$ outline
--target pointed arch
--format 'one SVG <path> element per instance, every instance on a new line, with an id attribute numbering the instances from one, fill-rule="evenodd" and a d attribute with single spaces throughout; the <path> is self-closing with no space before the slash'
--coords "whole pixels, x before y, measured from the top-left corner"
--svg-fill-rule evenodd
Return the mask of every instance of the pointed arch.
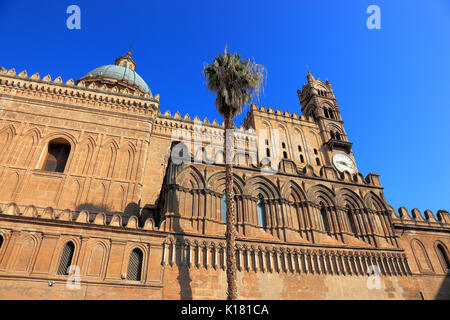
<path id="1" fill-rule="evenodd" d="M 77 180 L 73 180 L 66 188 L 65 186 L 65 191 L 63 196 L 61 199 L 62 203 L 62 207 L 67 208 L 74 210 L 76 207 L 78 203 L 78 197 L 80 193 L 81 187 L 80 182 Z"/>
<path id="2" fill-rule="evenodd" d="M 287 199 L 293 202 L 297 203 L 302 202 L 306 200 L 306 195 L 303 189 L 295 182 L 291 180 L 290 180 L 284 184 L 281 189 L 281 194 L 282 198 Z"/>
<path id="3" fill-rule="evenodd" d="M 261 176 L 254 176 L 247 181 L 244 187 L 244 194 L 251 195 L 249 196 L 258 197 L 260 193 L 266 200 L 271 199 L 278 199 L 281 197 L 280 193 L 278 189 L 268 178 Z"/>
<path id="4" fill-rule="evenodd" d="M 123 180 L 127 180 L 131 179 L 134 162 L 136 152 L 136 148 L 133 143 L 128 141 L 121 146 L 118 150 L 117 155 L 116 165 L 114 167 L 114 175 L 116 179 Z"/>
<path id="5" fill-rule="evenodd" d="M 364 204 L 362 200 L 359 195 L 358 195 L 353 191 L 347 188 L 342 188 L 337 191 L 337 197 L 336 202 L 339 206 L 344 207 L 348 205 L 353 209 L 360 209 L 364 208 Z"/>
<path id="6" fill-rule="evenodd" d="M 91 187 L 89 194 L 89 202 L 93 207 L 93 211 L 98 211 L 103 209 L 104 207 L 106 192 L 106 188 L 105 184 L 102 182 L 95 185 L 97 186 Z"/>
<path id="7" fill-rule="evenodd" d="M 308 200 L 309 200 L 317 204 L 318 204 L 322 201 L 326 206 L 335 206 L 335 200 L 336 194 L 329 188 L 321 184 L 311 187 L 307 192 L 307 196 Z"/>
<path id="8" fill-rule="evenodd" d="M 87 262 L 88 263 L 87 268 L 86 275 L 89 276 L 100 277 L 104 268 L 104 266 L 108 249 L 106 245 L 101 241 L 97 241 L 91 248 Z"/>
<path id="9" fill-rule="evenodd" d="M 17 245 L 18 247 L 17 254 L 14 261 L 13 269 L 16 271 L 30 271 L 31 267 L 32 267 L 32 263 L 37 253 L 37 248 L 38 250 L 40 240 L 36 234 L 24 234 L 22 240 L 21 238 Z"/>
<path id="10" fill-rule="evenodd" d="M 176 177 L 176 183 L 186 188 L 193 189 L 204 189 L 206 185 L 203 175 L 200 173 L 198 169 L 191 165 L 190 165 L 181 169 L 178 173 Z"/>
<path id="11" fill-rule="evenodd" d="M 8 158 L 7 155 L 9 155 L 9 151 L 11 147 L 13 138 L 17 135 L 17 131 L 14 125 L 10 124 L 0 130 L 0 164 L 7 163 L 9 162 L 7 158 Z"/>
<path id="12" fill-rule="evenodd" d="M 450 272 L 450 257 L 448 249 L 446 245 L 441 241 L 437 240 L 434 244 L 434 249 L 435 247 L 436 254 L 444 272 L 446 273 Z"/>
<path id="13" fill-rule="evenodd" d="M 67 241 L 69 242 L 66 242 L 62 250 L 58 266 L 57 273 L 59 275 L 68 275 L 68 270 L 70 265 L 71 265 L 75 250 L 75 244 L 71 241 Z"/>
<path id="14" fill-rule="evenodd" d="M 13 162 L 18 166 L 23 167 L 28 167 L 35 152 L 37 148 L 39 142 L 42 136 L 40 130 L 35 127 L 28 130 L 23 134 L 19 146 L 18 144 L 18 149 L 17 153 L 14 158 L 17 160 Z"/>
<path id="15" fill-rule="evenodd" d="M 225 171 L 220 171 L 210 176 L 207 182 L 207 187 L 215 191 L 220 193 L 224 193 L 225 187 L 226 174 Z M 239 176 L 234 173 L 233 174 L 233 188 L 234 194 L 242 194 L 244 189 L 244 181 Z"/>
<path id="16" fill-rule="evenodd" d="M 16 171 L 15 171 L 11 173 L 2 181 L 3 186 L 2 189 L 4 189 L 0 193 L 0 199 L 4 200 L 13 201 L 14 199 L 14 195 L 19 183 L 20 176 L 18 172 Z"/>
<path id="17" fill-rule="evenodd" d="M 367 193 L 364 198 L 364 203 L 367 208 L 374 210 L 377 212 L 387 211 L 385 210 L 387 210 L 385 205 L 383 201 L 374 193 L 371 191 Z"/>
<path id="18" fill-rule="evenodd" d="M 115 186 L 114 190 L 112 194 L 111 202 L 111 211 L 116 212 L 122 212 L 124 211 L 125 197 L 126 193 L 125 189 L 123 185 L 119 185 L 121 186 Z"/>
<path id="19" fill-rule="evenodd" d="M 422 242 L 415 238 L 411 240 L 411 248 L 418 267 L 420 273 L 434 273 L 434 269 L 433 268 L 426 250 Z"/>
<path id="20" fill-rule="evenodd" d="M 114 166 L 117 156 L 117 151 L 119 147 L 117 143 L 114 139 L 110 138 L 104 142 L 100 148 L 100 151 L 97 160 L 97 176 L 104 178 L 110 178 L 113 172 Z"/>
<path id="21" fill-rule="evenodd" d="M 76 174 L 88 174 L 88 170 L 90 166 L 93 155 L 94 150 L 97 145 L 95 139 L 90 135 L 80 141 L 76 155 L 76 159 L 73 167 Z"/>

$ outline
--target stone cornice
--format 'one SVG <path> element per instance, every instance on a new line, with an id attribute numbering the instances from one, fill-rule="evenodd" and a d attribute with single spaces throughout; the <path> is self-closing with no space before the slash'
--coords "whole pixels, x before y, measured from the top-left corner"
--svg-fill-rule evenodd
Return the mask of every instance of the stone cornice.
<path id="1" fill-rule="evenodd" d="M 128 113 L 128 114 L 143 115 L 151 118 L 155 117 L 159 108 L 159 99 L 151 98 L 148 94 L 141 96 L 138 94 L 131 94 L 126 90 L 119 90 L 117 87 L 109 88 L 105 86 L 99 87 L 93 84 L 86 88 L 81 80 L 76 86 L 72 78 L 64 84 L 59 76 L 53 82 L 49 75 L 41 79 L 38 73 L 28 78 L 25 70 L 16 76 L 14 69 L 7 71 L 3 66 L 0 70 L 0 93 L 4 95 L 19 96 L 38 99 L 48 99 L 54 102 L 58 102 L 67 104 Z"/>

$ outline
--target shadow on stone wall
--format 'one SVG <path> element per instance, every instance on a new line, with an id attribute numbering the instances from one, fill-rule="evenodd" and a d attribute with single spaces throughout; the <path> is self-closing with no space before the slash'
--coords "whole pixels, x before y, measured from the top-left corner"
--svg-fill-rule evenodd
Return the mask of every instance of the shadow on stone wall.
<path id="1" fill-rule="evenodd" d="M 78 205 L 75 209 L 77 211 L 81 211 L 86 210 L 90 212 L 91 213 L 96 213 L 103 212 L 108 215 L 117 214 L 130 217 L 131 216 L 139 216 L 139 209 L 138 205 L 134 202 L 131 202 L 127 204 L 123 212 L 110 210 L 111 209 L 107 206 L 100 206 L 92 203 L 86 202 L 88 203 L 83 203 Z"/>
<path id="2" fill-rule="evenodd" d="M 178 267 L 178 275 L 177 279 L 179 283 L 180 287 L 180 300 L 192 300 L 193 298 L 192 290 L 191 285 L 192 280 L 190 276 L 189 267 L 186 262 L 186 258 L 182 264 L 181 261 L 181 254 L 183 254 L 182 249 L 185 243 L 184 231 L 180 224 L 179 219 L 175 218 L 173 222 L 173 227 L 175 232 L 180 234 L 176 236 L 177 246 L 179 245 L 180 247 L 179 255 L 176 258 L 176 262 L 175 262 Z M 179 217 L 179 202 L 177 196 L 173 205 L 175 215 Z M 176 263 L 179 261 L 181 263 Z"/>
<path id="3" fill-rule="evenodd" d="M 439 289 L 437 295 L 433 298 L 436 300 L 450 300 L 450 271 L 448 271 L 446 276 Z"/>

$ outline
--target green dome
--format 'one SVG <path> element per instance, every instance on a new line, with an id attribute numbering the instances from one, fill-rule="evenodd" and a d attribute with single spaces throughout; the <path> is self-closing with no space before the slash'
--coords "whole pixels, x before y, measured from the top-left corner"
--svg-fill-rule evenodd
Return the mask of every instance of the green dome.
<path id="1" fill-rule="evenodd" d="M 83 76 L 80 80 L 99 77 L 110 78 L 125 82 L 126 83 L 133 86 L 137 86 L 143 93 L 148 93 L 152 96 L 150 89 L 146 82 L 143 80 L 141 76 L 131 69 L 123 66 L 115 65 L 105 65 L 95 69 Z"/>

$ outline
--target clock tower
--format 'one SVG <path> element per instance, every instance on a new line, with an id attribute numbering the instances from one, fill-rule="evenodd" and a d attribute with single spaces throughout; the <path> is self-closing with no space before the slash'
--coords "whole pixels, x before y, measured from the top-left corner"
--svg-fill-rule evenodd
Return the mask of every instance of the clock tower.
<path id="1" fill-rule="evenodd" d="M 353 174 L 357 172 L 355 161 L 352 150 L 352 142 L 349 142 L 346 134 L 338 105 L 332 89 L 331 84 L 327 79 L 324 83 L 321 79 L 315 79 L 309 71 L 307 77 L 307 84 L 303 85 L 302 90 L 297 91 L 301 107 L 301 110 L 304 115 L 313 119 L 318 125 L 323 143 L 320 150 L 324 156 L 326 165 L 333 166 L 342 173 L 345 169 Z"/>

